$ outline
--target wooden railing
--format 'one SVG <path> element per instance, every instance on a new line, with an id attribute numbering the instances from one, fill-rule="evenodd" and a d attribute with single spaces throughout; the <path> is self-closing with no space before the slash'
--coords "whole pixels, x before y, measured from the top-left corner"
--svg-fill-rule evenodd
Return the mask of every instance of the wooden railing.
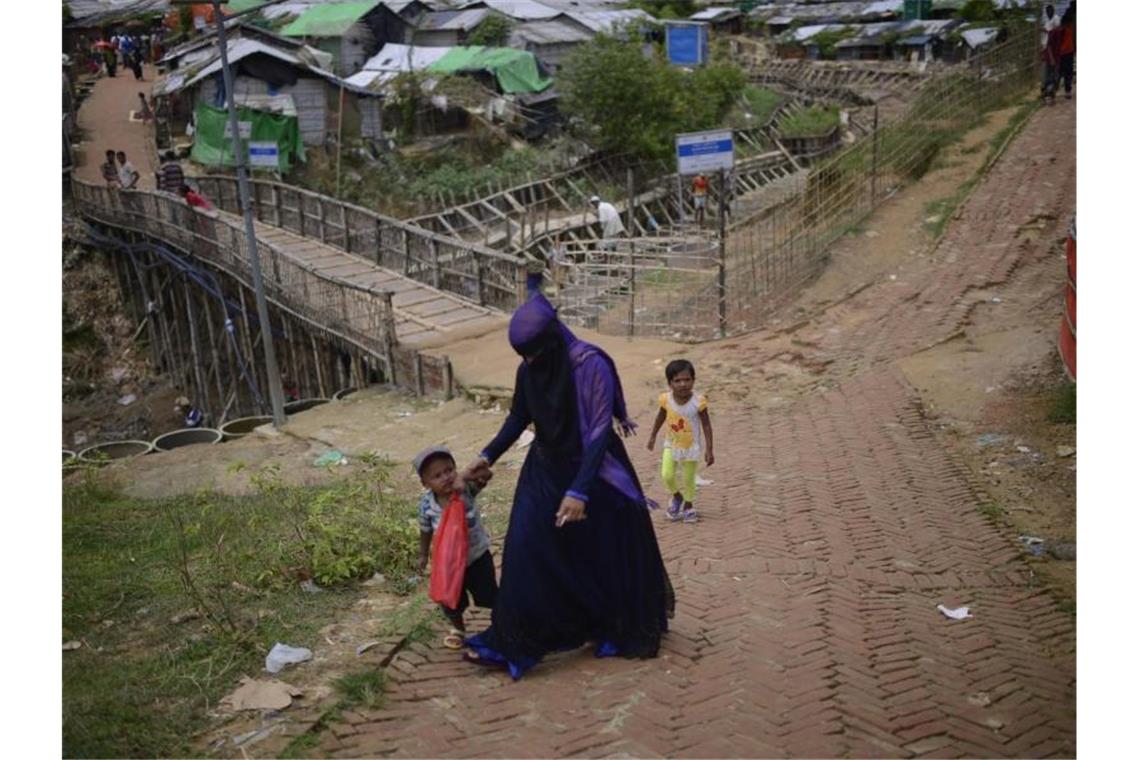
<path id="1" fill-rule="evenodd" d="M 274 305 L 297 316 L 315 328 L 356 346 L 384 364 L 389 379 L 399 378 L 404 363 L 404 385 L 409 384 L 407 361 L 397 355 L 395 319 L 391 293 L 353 283 L 322 273 L 286 255 L 271 243 L 258 239 L 257 250 L 267 297 Z M 231 216 L 196 210 L 177 197 L 161 192 L 123 190 L 76 181 L 72 185 L 73 198 L 80 213 L 89 218 L 123 229 L 132 230 L 163 241 L 215 266 L 248 285 L 250 281 L 250 259 L 241 220 Z"/>
<path id="2" fill-rule="evenodd" d="M 525 265 L 521 258 L 440 234 L 377 213 L 364 208 L 292 186 L 269 181 L 251 180 L 253 212 L 259 221 L 329 245 L 425 284 L 459 295 L 483 306 L 509 311 L 517 306 L 524 291 Z M 235 177 L 210 175 L 195 179 L 204 194 L 221 209 L 234 213 L 241 213 L 238 185 Z"/>

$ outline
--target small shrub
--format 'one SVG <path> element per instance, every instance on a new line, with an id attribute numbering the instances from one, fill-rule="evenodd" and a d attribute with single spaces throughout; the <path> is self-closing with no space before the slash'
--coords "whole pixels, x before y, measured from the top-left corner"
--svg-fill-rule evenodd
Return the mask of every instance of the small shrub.
<path id="1" fill-rule="evenodd" d="M 805 109 L 787 115 L 778 122 L 777 129 L 783 137 L 808 137 L 824 135 L 839 125 L 839 108 L 830 106 L 813 105 Z"/>
<path id="2" fill-rule="evenodd" d="M 1048 421 L 1058 424 L 1077 424 L 1077 396 L 1075 383 L 1066 383 L 1055 391 L 1052 403 L 1047 417 Z"/>
<path id="3" fill-rule="evenodd" d="M 979 504 L 977 508 L 981 514 L 992 520 L 998 520 L 1002 518 L 1005 513 L 1001 506 L 992 502 L 986 502 L 988 503 Z"/>
<path id="4" fill-rule="evenodd" d="M 376 669 L 369 669 L 346 674 L 334 680 L 332 685 L 342 697 L 339 706 L 342 708 L 359 707 L 375 708 L 380 706 L 383 701 L 385 686 L 384 674 Z"/>

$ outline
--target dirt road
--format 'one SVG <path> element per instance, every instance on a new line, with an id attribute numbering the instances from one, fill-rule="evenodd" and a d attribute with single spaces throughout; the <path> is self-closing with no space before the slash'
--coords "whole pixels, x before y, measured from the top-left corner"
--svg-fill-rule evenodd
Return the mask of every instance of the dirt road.
<path id="1" fill-rule="evenodd" d="M 845 291 L 825 280 L 800 303 L 817 307 L 788 329 L 779 323 L 749 336 L 693 349 L 700 384 L 711 394 L 718 460 L 698 498 L 705 520 L 695 525 L 655 524 L 678 597 L 678 612 L 658 660 L 595 660 L 586 650 L 551 658 L 516 684 L 498 672 L 477 671 L 434 642 L 410 645 L 391 664 L 387 706 L 377 711 L 347 713 L 320 737 L 319 753 L 347 756 L 561 756 L 577 754 L 639 756 L 1072 756 L 1075 752 L 1075 623 L 1037 583 L 1017 544 L 978 511 L 982 498 L 976 480 L 935 431 L 923 390 L 939 381 L 920 361 L 932 351 L 944 351 L 943 375 L 977 395 L 991 379 L 1047 357 L 1060 301 L 1049 302 L 1062 278 L 1058 244 L 1075 204 L 1075 110 L 1069 102 L 1039 111 L 966 202 L 938 245 L 899 258 L 888 275 L 847 282 Z M 636 443 L 630 452 L 648 482 L 657 465 L 653 456 Z M 838 251 L 833 266 L 856 273 L 860 250 Z M 972 618 L 955 622 L 937 612 L 936 606 L 969 606 Z M 991 329 L 987 363 L 974 360 L 980 328 Z"/>

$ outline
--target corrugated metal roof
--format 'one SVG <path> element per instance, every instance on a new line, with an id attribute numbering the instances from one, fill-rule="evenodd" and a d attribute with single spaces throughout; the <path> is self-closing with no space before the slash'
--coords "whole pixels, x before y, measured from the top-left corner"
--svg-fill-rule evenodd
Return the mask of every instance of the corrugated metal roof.
<path id="1" fill-rule="evenodd" d="M 282 49 L 254 39 L 239 38 L 227 40 L 227 55 L 231 65 L 251 55 L 264 54 L 295 66 L 337 83 L 341 81 L 334 75 L 318 66 L 316 52 L 307 47 L 295 52 Z M 221 71 L 222 67 L 221 61 L 215 47 L 210 56 L 206 56 L 192 64 L 181 67 L 162 78 L 154 85 L 153 94 L 157 96 L 167 95 L 189 87 Z"/>
<path id="2" fill-rule="evenodd" d="M 419 70 L 425 68 L 443 56 L 450 49 L 446 47 L 432 47 L 416 46 L 393 43 L 387 43 L 379 52 L 364 64 L 364 71 L 382 72 L 386 71 L 397 72 Z"/>
<path id="3" fill-rule="evenodd" d="M 451 47 L 427 47 L 388 43 L 382 48 L 380 52 L 366 63 L 364 69 L 345 80 L 350 85 L 375 93 L 382 93 L 391 81 L 404 72 L 424 70 L 449 52 Z"/>
<path id="4" fill-rule="evenodd" d="M 838 30 L 845 27 L 842 25 L 828 25 L 811 25 L 801 27 L 790 32 L 792 38 L 798 42 L 803 42 L 820 33 L 826 30 Z"/>
<path id="5" fill-rule="evenodd" d="M 761 19 L 767 18 L 769 23 L 789 23 L 796 21 L 816 22 L 850 20 L 873 19 L 889 13 L 903 13 L 903 0 L 876 0 L 872 2 L 827 2 L 807 4 L 803 3 L 759 6 L 748 13 L 750 17 Z M 780 21 L 775 21 L 774 16 L 778 17 Z"/>
<path id="6" fill-rule="evenodd" d="M 469 31 L 478 26 L 491 11 L 485 8 L 467 10 L 430 12 L 424 15 L 420 20 L 416 28 L 416 32 L 429 31 Z"/>
<path id="7" fill-rule="evenodd" d="M 71 26 L 93 26 L 151 12 L 164 12 L 170 8 L 169 0 L 67 0 L 67 5 L 72 17 Z"/>
<path id="8" fill-rule="evenodd" d="M 636 9 L 620 10 L 574 11 L 564 14 L 594 32 L 610 32 L 633 21 L 652 21 L 653 17 L 643 10 Z"/>
<path id="9" fill-rule="evenodd" d="M 519 43 L 543 44 L 576 43 L 585 42 L 592 39 L 593 35 L 577 26 L 556 19 L 548 21 L 536 21 L 520 24 L 511 31 L 509 43 L 513 46 Z"/>
<path id="10" fill-rule="evenodd" d="M 940 19 L 938 20 L 913 20 L 902 22 L 899 30 L 916 34 L 940 35 L 950 30 L 955 26 L 960 25 L 960 21 L 956 19 Z"/>
<path id="11" fill-rule="evenodd" d="M 339 37 L 366 15 L 379 6 L 379 0 L 357 0 L 353 2 L 329 3 L 312 6 L 281 30 L 281 35 L 297 37 Z"/>
<path id="12" fill-rule="evenodd" d="M 314 3 L 310 1 L 299 1 L 295 2 L 287 2 L 269 6 L 258 12 L 267 19 L 275 19 L 293 16 L 299 16 L 310 8 Z"/>
<path id="13" fill-rule="evenodd" d="M 853 47 L 876 44 L 879 39 L 890 32 L 904 30 L 905 26 L 903 22 L 893 21 L 851 26 L 850 28 L 857 30 L 855 35 L 836 43 L 836 48 Z"/>
<path id="14" fill-rule="evenodd" d="M 736 8 L 722 7 L 710 7 L 690 15 L 689 19 L 697 21 L 708 21 L 712 22 L 721 21 L 726 21 L 743 15 L 740 10 Z"/>
<path id="15" fill-rule="evenodd" d="M 969 47 L 974 48 L 994 40 L 999 35 L 999 29 L 995 28 L 976 28 L 963 31 L 961 35 L 963 39 Z"/>
<path id="16" fill-rule="evenodd" d="M 285 49 L 299 49 L 307 47 L 303 41 L 282 36 L 260 26 L 250 23 L 242 18 L 226 20 L 227 39 L 246 37 L 258 39 Z M 182 57 L 193 51 L 205 48 L 216 48 L 217 44 L 216 30 L 212 27 L 203 34 L 196 37 L 192 40 L 171 50 L 159 62 L 168 62 Z"/>
<path id="17" fill-rule="evenodd" d="M 523 21 L 544 20 L 560 15 L 561 11 L 549 7 L 533 0 L 470 0 L 469 2 L 457 3 L 458 8 L 465 9 L 480 7 L 489 8 L 515 20 Z"/>

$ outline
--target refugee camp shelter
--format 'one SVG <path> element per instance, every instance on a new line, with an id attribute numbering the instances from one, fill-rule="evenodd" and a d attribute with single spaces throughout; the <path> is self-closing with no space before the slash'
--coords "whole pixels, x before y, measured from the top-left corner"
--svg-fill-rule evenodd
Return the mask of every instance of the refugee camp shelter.
<path id="1" fill-rule="evenodd" d="M 418 46 L 437 47 L 450 47 L 465 44 L 470 34 L 493 12 L 485 7 L 476 9 L 435 11 L 426 14 L 420 18 L 413 34 L 413 43 Z"/>
<path id="2" fill-rule="evenodd" d="M 595 35 L 563 16 L 549 20 L 527 22 L 517 26 L 511 30 L 508 42 L 510 46 L 532 53 L 549 71 L 557 71 L 566 57 L 579 45 L 591 40 Z"/>
<path id="3" fill-rule="evenodd" d="M 382 6 L 380 0 L 354 0 L 350 2 L 332 2 L 312 5 L 279 31 L 284 36 L 303 40 L 308 44 L 332 55 L 334 73 L 341 76 L 349 76 L 360 70 L 366 60 L 376 53 L 386 40 L 381 36 L 400 20 Z M 395 30 L 401 39 L 391 41 L 403 41 L 404 27 L 400 26 Z"/>
<path id="4" fill-rule="evenodd" d="M 744 15 L 738 8 L 728 7 L 709 7 L 692 14 L 689 20 L 707 23 L 715 34 L 743 34 Z"/>
<path id="5" fill-rule="evenodd" d="M 292 40 L 282 40 L 269 32 L 244 30 L 227 40 L 227 54 L 234 72 L 235 102 L 254 126 L 254 138 L 268 134 L 278 141 L 283 172 L 304 156 L 303 146 L 324 145 L 327 136 L 338 133 L 339 120 L 347 111 L 366 138 L 363 112 L 380 108 L 375 96 L 350 86 L 329 71 L 329 55 Z M 193 47 L 168 61 L 171 70 L 154 84 L 153 95 L 166 104 L 158 110 L 173 120 L 172 134 L 187 133 L 193 140 L 191 157 L 206 164 L 233 161 L 222 147 L 226 96 L 216 43 Z M 343 92 L 346 105 L 340 105 Z M 192 128 L 183 132 L 187 123 Z"/>

